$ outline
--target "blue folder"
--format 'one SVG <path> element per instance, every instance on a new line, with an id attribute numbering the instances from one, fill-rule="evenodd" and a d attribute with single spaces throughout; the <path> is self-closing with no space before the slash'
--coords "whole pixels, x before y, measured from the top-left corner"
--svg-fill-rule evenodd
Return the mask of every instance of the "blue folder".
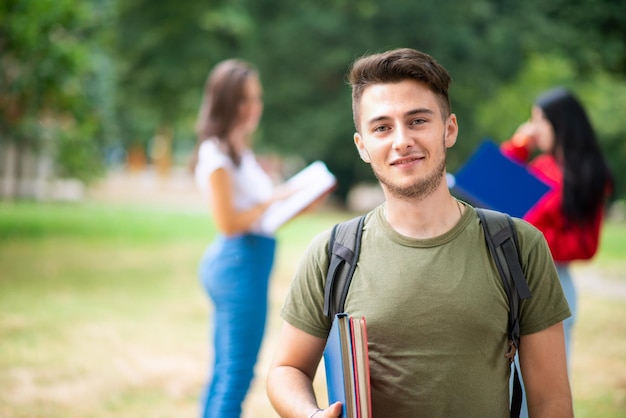
<path id="1" fill-rule="evenodd" d="M 325 365 L 329 405 L 339 400 L 343 405 L 341 418 L 348 418 L 356 415 L 352 413 L 356 410 L 355 404 L 356 400 L 355 395 L 353 364 L 349 315 L 345 313 L 337 313 L 334 318 L 324 351 L 323 356 Z"/>
<path id="2" fill-rule="evenodd" d="M 521 218 L 550 190 L 550 186 L 529 172 L 525 166 L 509 158 L 502 154 L 497 144 L 490 140 L 485 139 L 455 175 L 449 177 L 448 182 L 452 194 L 474 206 L 497 210 Z"/>

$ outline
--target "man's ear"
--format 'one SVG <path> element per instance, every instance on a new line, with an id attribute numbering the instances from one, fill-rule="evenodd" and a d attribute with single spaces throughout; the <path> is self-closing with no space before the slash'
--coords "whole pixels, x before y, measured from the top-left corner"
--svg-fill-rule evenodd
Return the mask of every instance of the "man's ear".
<path id="1" fill-rule="evenodd" d="M 364 162 L 369 163 L 371 162 L 369 155 L 366 150 L 363 143 L 363 140 L 361 136 L 358 132 L 354 132 L 354 142 L 357 149 L 360 157 Z"/>
<path id="2" fill-rule="evenodd" d="M 458 126 L 456 116 L 455 114 L 450 114 L 447 119 L 445 123 L 445 138 L 444 140 L 446 148 L 451 148 L 456 142 L 458 134 Z"/>

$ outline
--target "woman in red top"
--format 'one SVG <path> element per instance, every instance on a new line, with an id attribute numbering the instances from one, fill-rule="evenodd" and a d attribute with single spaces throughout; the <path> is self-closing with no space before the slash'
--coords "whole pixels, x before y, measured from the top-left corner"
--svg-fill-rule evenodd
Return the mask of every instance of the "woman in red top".
<path id="1" fill-rule="evenodd" d="M 565 329 L 566 350 L 569 359 L 571 331 L 576 317 L 576 292 L 568 267 L 569 261 L 590 259 L 597 252 L 605 204 L 613 183 L 611 172 L 604 158 L 590 122 L 582 105 L 570 91 L 564 88 L 556 88 L 541 94 L 532 107 L 531 119 L 519 127 L 513 137 L 502 145 L 501 150 L 511 158 L 525 162 L 536 149 L 539 153 L 528 165 L 531 171 L 553 187 L 523 218 L 542 231 L 548 243 L 558 270 L 562 285 L 573 315 L 564 323 Z"/>
<path id="2" fill-rule="evenodd" d="M 543 232 L 551 251 L 572 316 L 564 321 L 564 330 L 566 353 L 569 364 L 571 355 L 571 335 L 577 312 L 577 294 L 569 269 L 569 263 L 574 260 L 588 260 L 597 252 L 606 201 L 613 187 L 612 174 L 603 156 L 590 122 L 582 105 L 570 91 L 564 88 L 555 88 L 540 95 L 532 107 L 531 119 L 520 126 L 512 138 L 500 146 L 503 153 L 513 159 L 525 163 L 535 151 L 539 154 L 528 163 L 529 170 L 551 186 L 551 190 L 524 215 L 525 219 Z M 527 404 L 523 402 L 520 417 L 528 417 Z"/>

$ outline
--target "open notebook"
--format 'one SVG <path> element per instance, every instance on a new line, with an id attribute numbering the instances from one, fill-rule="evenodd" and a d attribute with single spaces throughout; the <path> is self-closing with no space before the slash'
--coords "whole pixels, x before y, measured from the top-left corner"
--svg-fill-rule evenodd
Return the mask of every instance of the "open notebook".
<path id="1" fill-rule="evenodd" d="M 273 233 L 283 224 L 298 214 L 318 198 L 333 190 L 337 183 L 336 177 L 330 172 L 325 164 L 321 161 L 315 161 L 286 181 L 286 184 L 293 188 L 297 191 L 287 199 L 278 201 L 272 204 L 266 211 L 260 221 L 260 226 L 261 230 L 267 233 Z"/>

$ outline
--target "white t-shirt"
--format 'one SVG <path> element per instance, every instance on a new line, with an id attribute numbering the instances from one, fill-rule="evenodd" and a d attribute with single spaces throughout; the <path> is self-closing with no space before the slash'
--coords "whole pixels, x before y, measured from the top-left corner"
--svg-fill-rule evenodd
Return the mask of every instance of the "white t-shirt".
<path id="1" fill-rule="evenodd" d="M 225 168 L 229 174 L 234 187 L 233 194 L 233 203 L 236 210 L 245 210 L 271 198 L 274 186 L 270 177 L 259 164 L 251 150 L 246 150 L 241 156 L 241 162 L 239 167 L 235 166 L 229 156 L 219 148 L 217 140 L 211 139 L 205 141 L 200 145 L 197 164 L 195 170 L 195 179 L 197 187 L 207 199 L 212 199 L 209 190 L 209 175 L 218 168 Z M 260 232 L 257 224 L 250 231 Z"/>

